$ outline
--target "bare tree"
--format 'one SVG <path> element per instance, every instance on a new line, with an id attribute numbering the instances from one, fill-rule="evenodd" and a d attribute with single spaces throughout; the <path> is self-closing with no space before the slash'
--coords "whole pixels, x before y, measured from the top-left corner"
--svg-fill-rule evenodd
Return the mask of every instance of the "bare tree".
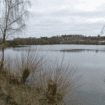
<path id="1" fill-rule="evenodd" d="M 1 34 L 3 38 L 3 44 L 5 44 L 5 39 L 10 35 L 12 35 L 17 32 L 21 32 L 25 27 L 26 26 L 25 21 L 25 17 L 28 17 L 29 16 L 29 12 L 25 9 L 27 9 L 27 4 L 30 4 L 30 1 L 26 0 L 4 0 L 1 2 L 4 8 L 3 9 L 1 13 L 2 16 L 0 24 L 0 28 Z"/>
<path id="2" fill-rule="evenodd" d="M 3 39 L 2 42 L 3 48 L 2 46 L 2 51 L 3 53 L 5 43 L 7 37 L 11 35 L 16 35 L 14 34 L 18 32 L 22 32 L 22 31 L 26 26 L 25 21 L 25 17 L 28 17 L 29 16 L 29 12 L 27 10 L 27 6 L 30 5 L 30 1 L 28 0 L 0 0 L 0 4 L 2 7 L 0 11 L 1 18 L 0 19 L 0 33 Z M 2 57 L 3 62 L 4 57 Z M 1 54 L 3 55 L 5 54 Z"/>

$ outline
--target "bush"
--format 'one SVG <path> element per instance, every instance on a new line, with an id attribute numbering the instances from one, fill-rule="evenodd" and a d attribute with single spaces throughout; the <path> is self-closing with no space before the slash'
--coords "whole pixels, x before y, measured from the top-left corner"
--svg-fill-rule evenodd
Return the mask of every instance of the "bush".
<path id="1" fill-rule="evenodd" d="M 11 104 L 16 103 L 16 104 L 29 105 L 61 105 L 62 102 L 61 101 L 65 99 L 68 95 L 71 95 L 71 93 L 74 93 L 74 82 L 72 78 L 73 74 L 75 74 L 75 70 L 68 67 L 66 68 L 63 67 L 63 58 L 60 65 L 59 66 L 57 62 L 56 65 L 56 69 L 52 70 L 50 67 L 48 72 L 43 68 L 43 64 L 45 63 L 43 56 L 39 58 L 38 56 L 38 52 L 37 54 L 36 51 L 34 56 L 31 52 L 31 48 L 30 50 L 29 48 L 28 53 L 22 53 L 21 57 L 16 57 L 15 61 L 15 65 L 12 64 L 14 61 L 9 58 L 5 64 L 4 66 L 4 70 L 0 76 L 2 76 L 2 80 L 0 80 L 0 86 L 3 94 L 7 95 L 8 97 L 8 94 L 10 98 L 7 102 L 7 100 L 4 100 L 8 103 L 9 101 Z M 34 76 L 31 81 L 28 81 L 28 77 L 32 74 Z M 30 88 L 27 84 L 27 80 L 28 82 L 28 83 L 32 82 L 32 84 L 30 84 Z M 21 75 L 21 82 L 19 82 L 19 78 Z M 35 78 L 35 77 L 38 77 L 36 81 Z M 18 72 L 13 72 L 15 70 Z M 5 81 L 4 83 L 2 82 Z"/>
<path id="2" fill-rule="evenodd" d="M 19 44 L 15 41 L 8 41 L 7 44 L 9 46 L 15 46 Z"/>

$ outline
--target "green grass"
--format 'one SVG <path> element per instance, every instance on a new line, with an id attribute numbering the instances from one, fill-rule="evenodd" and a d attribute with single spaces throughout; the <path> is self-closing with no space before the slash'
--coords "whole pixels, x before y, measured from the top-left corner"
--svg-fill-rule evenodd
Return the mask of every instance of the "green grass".
<path id="1" fill-rule="evenodd" d="M 22 53 L 21 57 L 19 58 L 18 56 L 13 60 L 9 57 L 4 64 L 4 68 L 0 74 L 0 98 L 4 100 L 5 102 L 10 104 L 11 105 L 64 105 L 64 102 L 62 102 L 68 94 L 71 95 L 71 93 L 74 93 L 74 82 L 72 79 L 72 77 L 75 72 L 75 70 L 68 67 L 66 68 L 63 67 L 63 59 L 60 65 L 58 64 L 56 64 L 56 69 L 54 70 L 53 71 L 50 67 L 48 72 L 43 68 L 43 64 L 47 61 L 45 61 L 43 55 L 40 59 L 38 56 L 38 54 L 36 51 L 33 56 L 33 53 L 32 55 L 30 48 L 27 53 Z M 34 78 L 37 74 L 40 78 L 39 81 L 37 83 L 33 79 L 33 83 L 36 83 L 36 84 L 37 85 L 35 86 L 31 84 L 31 88 L 29 88 L 26 84 L 27 78 L 32 74 L 34 74 Z M 19 78 L 21 75 L 22 80 L 23 81 L 19 82 Z M 39 72 L 38 70 L 37 72 L 37 68 L 40 68 Z M 11 63 L 15 62 L 15 64 L 14 65 Z M 70 78 L 71 76 L 71 79 L 67 79 Z"/>

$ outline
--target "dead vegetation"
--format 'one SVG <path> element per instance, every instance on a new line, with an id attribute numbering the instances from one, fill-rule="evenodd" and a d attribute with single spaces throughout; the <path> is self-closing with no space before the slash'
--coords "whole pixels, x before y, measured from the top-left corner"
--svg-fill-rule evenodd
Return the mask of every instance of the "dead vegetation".
<path id="1" fill-rule="evenodd" d="M 75 70 L 70 69 L 69 66 L 66 68 L 63 67 L 63 60 L 62 62 L 59 66 L 58 63 L 55 70 L 52 70 L 50 67 L 49 71 L 44 70 L 43 66 L 42 66 L 45 62 L 43 56 L 39 58 L 38 57 L 38 53 L 32 54 L 30 48 L 29 51 L 25 54 L 26 53 L 22 53 L 21 57 L 16 57 L 16 59 L 12 60 L 9 57 L 4 64 L 4 69 L 1 71 L 0 76 L 0 96 L 5 102 L 10 104 L 11 105 L 51 105 L 64 105 L 64 103 L 65 102 L 61 101 L 65 99 L 69 93 L 69 95 L 74 92 L 74 82 L 72 79 L 72 77 L 75 72 Z M 36 81 L 33 77 L 32 85 L 31 83 L 30 87 L 26 84 L 27 80 L 27 79 L 31 74 L 33 74 L 35 78 L 37 76 L 40 78 Z M 21 76 L 21 81 L 19 81 L 19 79 Z M 28 82 L 30 82 L 29 80 Z M 16 63 L 13 63 L 14 62 Z M 41 69 L 38 69 L 39 68 Z"/>

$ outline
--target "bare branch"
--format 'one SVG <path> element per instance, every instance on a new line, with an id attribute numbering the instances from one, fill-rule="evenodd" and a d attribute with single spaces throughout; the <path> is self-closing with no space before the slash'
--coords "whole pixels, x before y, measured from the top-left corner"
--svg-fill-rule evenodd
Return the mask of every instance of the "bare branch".
<path id="1" fill-rule="evenodd" d="M 20 20 L 20 18 L 21 20 L 23 15 L 24 15 L 24 13 L 19 16 L 21 17 L 19 17 L 14 20 L 9 24 L 8 23 L 7 27 L 12 25 L 14 23 Z"/>
<path id="2" fill-rule="evenodd" d="M 19 4 L 23 4 L 25 2 L 21 1 L 23 2 L 20 2 L 10 7 L 11 9 L 19 5 Z"/>
<path id="3" fill-rule="evenodd" d="M 22 32 L 22 29 L 25 28 L 26 25 L 25 24 L 20 27 L 15 29 L 13 29 L 12 28 L 10 29 L 15 31 L 6 35 L 6 38 L 11 35 L 12 35 L 17 32 Z"/>
<path id="4" fill-rule="evenodd" d="M 27 8 L 27 4 L 30 5 L 30 1 L 28 0 L 3 0 L 2 3 L 4 4 L 4 8 L 2 12 L 3 12 L 2 15 L 2 23 L 0 23 L 2 26 L 3 27 L 0 27 L 1 32 L 3 36 L 3 42 L 4 40 L 3 44 L 5 41 L 5 37 L 9 37 L 7 36 L 12 35 L 17 32 L 22 32 L 23 28 L 25 28 L 25 17 L 28 17 L 28 11 L 24 10 Z"/>
<path id="5" fill-rule="evenodd" d="M 0 28 L 3 36 L 3 31 L 1 25 Z"/>
<path id="6" fill-rule="evenodd" d="M 11 9 L 21 4 L 25 4 L 26 3 L 30 5 L 31 7 L 30 1 L 22 2 L 24 1 L 20 2 L 16 4 L 15 4 L 9 8 L 11 8 Z"/>

